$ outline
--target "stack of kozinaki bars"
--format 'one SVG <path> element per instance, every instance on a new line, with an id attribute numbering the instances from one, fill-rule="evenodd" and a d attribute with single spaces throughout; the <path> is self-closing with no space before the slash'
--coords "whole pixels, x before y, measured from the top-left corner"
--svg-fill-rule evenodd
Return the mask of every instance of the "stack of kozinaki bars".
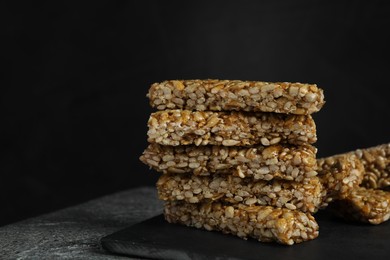
<path id="1" fill-rule="evenodd" d="M 316 148 L 310 145 L 317 141 L 315 124 L 310 114 L 320 110 L 324 103 L 323 91 L 315 85 L 296 83 L 277 83 L 219 80 L 173 80 L 153 84 L 149 91 L 150 104 L 159 110 L 151 115 L 149 122 L 148 140 L 150 144 L 141 157 L 142 161 L 156 170 L 163 173 L 157 184 L 160 198 L 166 201 L 164 213 L 167 221 L 210 230 L 217 230 L 244 238 L 252 237 L 261 241 L 274 241 L 289 245 L 312 239 L 318 236 L 318 225 L 311 214 L 316 212 L 322 201 L 323 191 L 322 185 L 316 171 Z"/>
<path id="2" fill-rule="evenodd" d="M 345 217 L 377 224 L 389 218 L 390 196 L 382 191 L 360 188 L 362 181 L 369 189 L 373 185 L 386 185 L 390 183 L 388 176 L 389 145 L 385 154 L 386 160 L 381 166 L 388 169 L 384 178 L 376 173 L 370 175 L 367 170 L 373 163 L 364 163 L 363 159 L 384 149 L 364 151 L 360 150 L 342 155 L 316 160 L 317 149 L 311 145 L 317 141 L 315 124 L 310 114 L 319 111 L 324 103 L 323 91 L 313 84 L 289 83 L 277 83 L 219 80 L 173 80 L 152 84 L 148 94 L 151 106 L 160 111 L 152 113 L 148 122 L 148 140 L 150 144 L 140 158 L 143 162 L 162 174 L 157 184 L 159 196 L 165 203 L 164 215 L 167 221 L 210 230 L 215 230 L 236 235 L 243 238 L 251 237 L 265 242 L 272 241 L 289 245 L 316 238 L 318 234 L 318 226 L 312 214 L 332 201 L 337 212 Z"/>

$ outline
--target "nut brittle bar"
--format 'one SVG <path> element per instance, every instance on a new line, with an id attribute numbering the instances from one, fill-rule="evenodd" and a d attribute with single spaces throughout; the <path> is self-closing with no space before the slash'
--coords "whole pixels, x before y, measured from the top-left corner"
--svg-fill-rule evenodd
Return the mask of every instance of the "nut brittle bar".
<path id="1" fill-rule="evenodd" d="M 363 187 L 360 187 L 352 191 L 352 193 L 342 200 L 338 200 L 331 204 L 330 208 L 338 215 L 348 220 L 352 220 L 367 223 L 375 224 L 379 224 L 386 221 L 390 218 L 390 193 L 382 190 L 367 189 Z"/>
<path id="2" fill-rule="evenodd" d="M 316 155 L 317 149 L 310 145 L 299 146 L 285 145 L 272 145 L 267 147 L 260 145 L 249 147 L 200 146 L 189 145 L 187 146 L 165 146 L 157 144 L 150 144 L 145 150 L 140 160 L 151 167 L 158 172 L 169 173 L 192 173 L 195 175 L 205 176 L 220 173 L 232 174 L 242 178 L 251 177 L 255 180 L 266 180 L 277 179 L 290 180 L 300 182 L 305 178 L 317 175 L 316 168 Z"/>
<path id="3" fill-rule="evenodd" d="M 176 223 L 192 227 L 204 229 L 210 231 L 220 231 L 226 234 L 232 234 L 245 239 L 249 237 L 256 239 L 262 242 L 270 242 L 275 241 L 279 243 L 288 245 L 314 239 L 319 235 L 319 228 L 317 223 L 312 215 L 295 210 L 275 208 L 268 206 L 249 206 L 241 204 L 229 205 L 223 204 L 219 202 L 208 202 L 196 204 L 169 201 L 165 203 L 164 211 L 164 215 L 167 221 L 171 223 Z"/>
<path id="4" fill-rule="evenodd" d="M 217 111 L 228 110 L 255 112 L 271 112 L 304 115 L 319 111 L 325 102 L 324 99 L 323 91 L 314 84 L 309 84 L 282 82 L 273 83 L 267 82 L 244 81 L 236 80 L 210 80 L 171 80 L 152 84 L 149 90 L 148 96 L 150 100 L 150 105 L 160 110 L 171 109 L 179 109 L 205 111 L 206 110 Z"/>
<path id="5" fill-rule="evenodd" d="M 362 186 L 367 188 L 380 189 L 385 189 L 390 187 L 390 143 L 364 149 L 359 149 L 353 152 L 356 154 L 363 164 L 365 169 Z"/>
<path id="6" fill-rule="evenodd" d="M 363 171 L 364 173 L 363 165 L 357 157 L 353 154 L 343 154 L 339 155 L 336 155 L 325 158 L 317 159 L 318 169 L 318 175 L 324 188 L 324 199 L 322 207 L 326 207 L 329 203 L 335 199 L 341 199 L 345 198 L 354 190 L 359 187 L 363 179 Z"/>
<path id="7" fill-rule="evenodd" d="M 246 205 L 267 205 L 281 208 L 298 209 L 304 212 L 316 212 L 321 204 L 323 199 L 323 187 L 317 177 L 311 177 L 299 182 L 277 180 L 269 181 L 255 181 L 251 178 L 242 178 L 229 175 L 195 176 L 191 174 L 170 175 L 164 174 L 159 179 L 157 183 L 159 198 L 163 200 L 182 200 L 191 203 L 197 203 L 201 201 L 215 200 L 219 200 L 233 204 L 242 203 Z"/>
<path id="8" fill-rule="evenodd" d="M 317 140 L 315 123 L 311 116 L 278 114 L 272 113 L 263 113 L 227 112 L 197 111 L 193 112 L 188 110 L 165 110 L 152 113 L 148 122 L 148 142 L 173 146 L 195 144 L 196 146 L 203 145 L 246 146 L 260 144 L 267 146 L 279 143 L 286 143 L 302 145 L 308 143 L 313 143 Z"/>

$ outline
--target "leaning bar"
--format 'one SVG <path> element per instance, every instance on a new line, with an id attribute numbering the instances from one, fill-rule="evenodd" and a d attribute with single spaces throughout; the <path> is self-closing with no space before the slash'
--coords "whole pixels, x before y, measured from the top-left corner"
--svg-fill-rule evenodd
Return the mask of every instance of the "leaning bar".
<path id="1" fill-rule="evenodd" d="M 325 158 L 317 159 L 318 169 L 318 175 L 324 187 L 324 198 L 322 207 L 326 207 L 329 203 L 336 199 L 341 199 L 345 198 L 354 190 L 359 187 L 362 181 L 364 172 L 363 165 L 357 157 L 353 154 L 343 154 L 341 155 L 336 155 Z"/>
<path id="2" fill-rule="evenodd" d="M 367 188 L 380 189 L 385 189 L 390 187 L 390 143 L 364 149 L 359 149 L 353 152 L 356 154 L 363 164 L 365 172 L 364 174 L 362 186 Z"/>
<path id="3" fill-rule="evenodd" d="M 338 200 L 331 204 L 330 208 L 338 215 L 346 219 L 361 222 L 375 224 L 379 224 L 386 221 L 390 218 L 390 193 L 382 190 L 367 189 L 363 187 L 359 187 L 358 189 L 353 190 L 351 194 L 346 198 L 342 200 Z"/>

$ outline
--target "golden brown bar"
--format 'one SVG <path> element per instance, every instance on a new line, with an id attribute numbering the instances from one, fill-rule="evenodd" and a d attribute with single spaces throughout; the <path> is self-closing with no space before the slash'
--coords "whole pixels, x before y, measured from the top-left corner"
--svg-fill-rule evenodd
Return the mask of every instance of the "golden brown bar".
<path id="1" fill-rule="evenodd" d="M 219 200 L 233 204 L 242 203 L 246 205 L 267 205 L 281 208 L 298 209 L 304 212 L 316 212 L 323 199 L 322 191 L 323 187 L 317 177 L 308 178 L 299 183 L 298 182 L 277 180 L 269 181 L 254 181 L 250 178 L 245 178 L 235 177 L 231 175 L 220 175 L 216 174 L 211 176 L 196 176 L 189 174 L 181 174 L 179 175 L 162 175 L 157 182 L 157 186 L 159 198 L 163 200 L 180 200 L 192 203 L 211 200 Z"/>
<path id="2" fill-rule="evenodd" d="M 295 210 L 273 208 L 269 206 L 248 206 L 241 204 L 229 205 L 225 205 L 219 202 L 192 204 L 180 202 L 174 202 L 170 201 L 165 203 L 164 214 L 167 221 L 171 223 L 176 223 L 192 227 L 204 229 L 210 231 L 220 231 L 226 234 L 232 234 L 245 239 L 249 237 L 256 239 L 262 242 L 270 242 L 274 241 L 281 244 L 290 245 L 301 242 L 311 240 L 317 237 L 319 233 L 319 228 L 317 223 L 312 215 Z"/>
<path id="3" fill-rule="evenodd" d="M 186 110 L 166 110 L 152 113 L 148 122 L 148 142 L 174 146 L 195 144 L 196 146 L 203 145 L 244 146 L 249 146 L 259 144 L 266 146 L 282 143 L 286 143 L 302 145 L 308 143 L 313 143 L 317 141 L 316 132 L 316 127 L 314 121 L 310 115 L 306 116 L 269 113 L 221 112 L 213 112 L 209 111 L 201 112 L 198 111 L 194 112 Z"/>
<path id="4" fill-rule="evenodd" d="M 353 154 L 342 154 L 319 159 L 317 160 L 318 168 L 318 175 L 324 187 L 324 199 L 322 207 L 326 207 L 329 203 L 335 199 L 341 199 L 345 198 L 354 190 L 359 187 L 362 181 L 364 172 L 363 165 L 357 157 Z"/>
<path id="5" fill-rule="evenodd" d="M 229 110 L 255 112 L 270 112 L 306 115 L 319 111 L 325 102 L 324 99 L 323 91 L 314 84 L 309 84 L 282 82 L 271 83 L 267 82 L 244 81 L 236 80 L 212 80 L 171 80 L 153 84 L 149 90 L 148 96 L 150 100 L 150 105 L 160 110 L 171 109 L 179 109 L 203 111 L 208 110 L 216 111 Z"/>
<path id="6" fill-rule="evenodd" d="M 365 169 L 362 186 L 367 188 L 378 189 L 383 189 L 390 188 L 390 143 L 364 149 L 359 149 L 353 152 L 356 154 L 363 164 Z"/>
<path id="7" fill-rule="evenodd" d="M 317 175 L 316 168 L 316 155 L 317 149 L 310 145 L 299 146 L 285 145 L 274 145 L 267 147 L 260 145 L 252 147 L 235 147 L 213 146 L 196 146 L 192 145 L 184 146 L 164 146 L 157 144 L 150 144 L 143 153 L 140 160 L 157 171 L 165 174 L 170 173 L 193 173 L 194 175 L 205 176 L 212 175 L 216 173 L 223 174 L 230 174 L 243 178 L 250 177 L 256 180 L 268 180 L 275 179 L 291 180 L 299 182 L 305 178 Z"/>
<path id="8" fill-rule="evenodd" d="M 390 193 L 382 190 L 367 189 L 363 187 L 360 187 L 352 191 L 352 193 L 342 200 L 338 200 L 331 204 L 330 208 L 338 215 L 348 220 L 358 221 L 361 222 L 375 224 L 379 224 L 386 221 L 390 218 Z"/>

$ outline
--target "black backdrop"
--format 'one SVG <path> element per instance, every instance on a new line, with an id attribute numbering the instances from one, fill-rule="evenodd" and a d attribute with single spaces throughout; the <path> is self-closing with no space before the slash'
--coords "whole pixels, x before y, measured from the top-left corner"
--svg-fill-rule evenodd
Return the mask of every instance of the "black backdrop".
<path id="1" fill-rule="evenodd" d="M 389 54 L 390 10 L 388 1 L 172 1 L 141 1 L 94 1 L 89 3 L 48 1 L 23 5 L 15 1 L 1 4 L 0 12 L 3 19 L 1 60 L 3 64 L 1 83 L 0 172 L 0 199 L 1 205 L 0 224 L 5 224 L 117 191 L 141 185 L 154 185 L 157 175 L 139 162 L 138 157 L 146 146 L 146 122 L 151 111 L 145 96 L 151 83 L 168 79 L 212 78 L 273 81 L 292 81 L 316 83 L 324 89 L 327 102 L 323 110 L 313 116 L 317 122 L 319 157 L 389 142 Z"/>

